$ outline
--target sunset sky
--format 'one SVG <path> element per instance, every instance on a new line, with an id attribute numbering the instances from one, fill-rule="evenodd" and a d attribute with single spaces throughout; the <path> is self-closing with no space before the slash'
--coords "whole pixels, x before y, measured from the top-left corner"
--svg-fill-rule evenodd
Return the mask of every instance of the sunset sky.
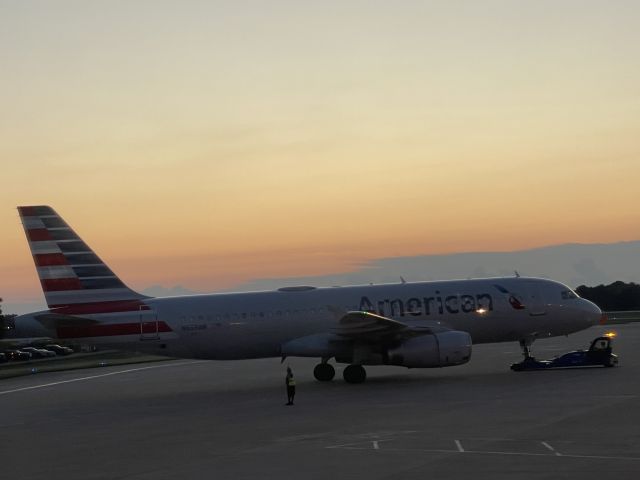
<path id="1" fill-rule="evenodd" d="M 0 295 L 10 304 L 42 301 L 42 295 L 15 206 L 51 204 L 128 285 L 141 290 L 155 284 L 210 291 L 232 288 L 253 279 L 343 272 L 375 258 L 470 251 L 500 251 L 571 242 L 589 243 L 640 240 L 640 2 L 634 1 L 249 1 L 113 2 L 0 0 L 0 158 L 2 169 L 0 196 Z"/>

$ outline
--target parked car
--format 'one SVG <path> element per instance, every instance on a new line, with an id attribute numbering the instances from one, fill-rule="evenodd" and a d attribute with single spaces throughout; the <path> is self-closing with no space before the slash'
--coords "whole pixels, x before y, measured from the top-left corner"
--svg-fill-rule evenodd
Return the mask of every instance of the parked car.
<path id="1" fill-rule="evenodd" d="M 8 360 L 7 356 L 3 353 L 0 353 L 0 363 L 6 363 Z"/>
<path id="2" fill-rule="evenodd" d="M 48 350 L 50 350 L 54 352 L 58 355 L 64 356 L 67 355 L 74 353 L 74 350 L 68 347 L 59 345 L 57 344 L 50 344 L 43 346 Z"/>
<path id="3" fill-rule="evenodd" d="M 33 358 L 44 358 L 55 357 L 56 353 L 52 351 L 44 349 L 33 347 L 23 347 L 22 350 L 23 351 L 31 353 Z"/>
<path id="4" fill-rule="evenodd" d="M 19 350 L 8 350 L 4 352 L 8 360 L 12 361 L 25 360 L 29 360 L 33 357 L 31 353 Z"/>
<path id="5" fill-rule="evenodd" d="M 33 358 L 33 354 L 27 351 L 20 349 L 21 350 L 17 350 L 18 360 L 30 360 Z"/>

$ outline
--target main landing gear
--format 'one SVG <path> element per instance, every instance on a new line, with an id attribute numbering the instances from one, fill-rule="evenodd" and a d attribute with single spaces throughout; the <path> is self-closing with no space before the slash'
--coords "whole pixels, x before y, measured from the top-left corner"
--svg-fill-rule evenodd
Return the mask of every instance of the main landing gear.
<path id="1" fill-rule="evenodd" d="M 314 377 L 319 381 L 325 382 L 333 380 L 335 375 L 335 371 L 334 367 L 330 364 L 325 362 L 318 364 L 314 369 Z"/>
<path id="2" fill-rule="evenodd" d="M 353 364 L 346 367 L 343 371 L 343 378 L 348 383 L 363 383 L 366 379 L 366 371 L 361 365 Z M 325 382 L 331 381 L 335 376 L 335 368 L 330 364 L 324 361 L 314 367 L 314 376 L 318 381 Z"/>
<path id="3" fill-rule="evenodd" d="M 355 364 L 351 364 L 346 367 L 343 372 L 343 376 L 344 380 L 348 383 L 361 383 L 365 381 L 366 377 L 366 371 L 362 365 Z"/>

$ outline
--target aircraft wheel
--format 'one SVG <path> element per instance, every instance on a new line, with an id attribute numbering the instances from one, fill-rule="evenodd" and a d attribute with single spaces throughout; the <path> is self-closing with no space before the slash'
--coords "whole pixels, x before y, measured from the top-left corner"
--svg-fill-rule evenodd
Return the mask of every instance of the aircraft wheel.
<path id="1" fill-rule="evenodd" d="M 344 369 L 343 374 L 344 380 L 348 383 L 361 383 L 365 381 L 366 377 L 366 371 L 361 365 L 357 365 L 353 364 L 348 366 Z"/>
<path id="2" fill-rule="evenodd" d="M 335 371 L 334 367 L 330 364 L 326 363 L 319 363 L 314 369 L 314 376 L 318 381 L 322 381 L 324 382 L 333 380 L 335 375 Z"/>

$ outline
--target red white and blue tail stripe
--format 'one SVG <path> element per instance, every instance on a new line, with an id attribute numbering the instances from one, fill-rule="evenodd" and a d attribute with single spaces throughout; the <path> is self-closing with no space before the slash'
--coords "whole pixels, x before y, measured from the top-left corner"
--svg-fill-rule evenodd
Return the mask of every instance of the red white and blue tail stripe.
<path id="1" fill-rule="evenodd" d="M 23 206 L 18 208 L 45 297 L 49 308 L 63 314 L 76 315 L 144 310 L 143 298 L 148 298 L 128 288 L 113 272 L 50 206 Z"/>

